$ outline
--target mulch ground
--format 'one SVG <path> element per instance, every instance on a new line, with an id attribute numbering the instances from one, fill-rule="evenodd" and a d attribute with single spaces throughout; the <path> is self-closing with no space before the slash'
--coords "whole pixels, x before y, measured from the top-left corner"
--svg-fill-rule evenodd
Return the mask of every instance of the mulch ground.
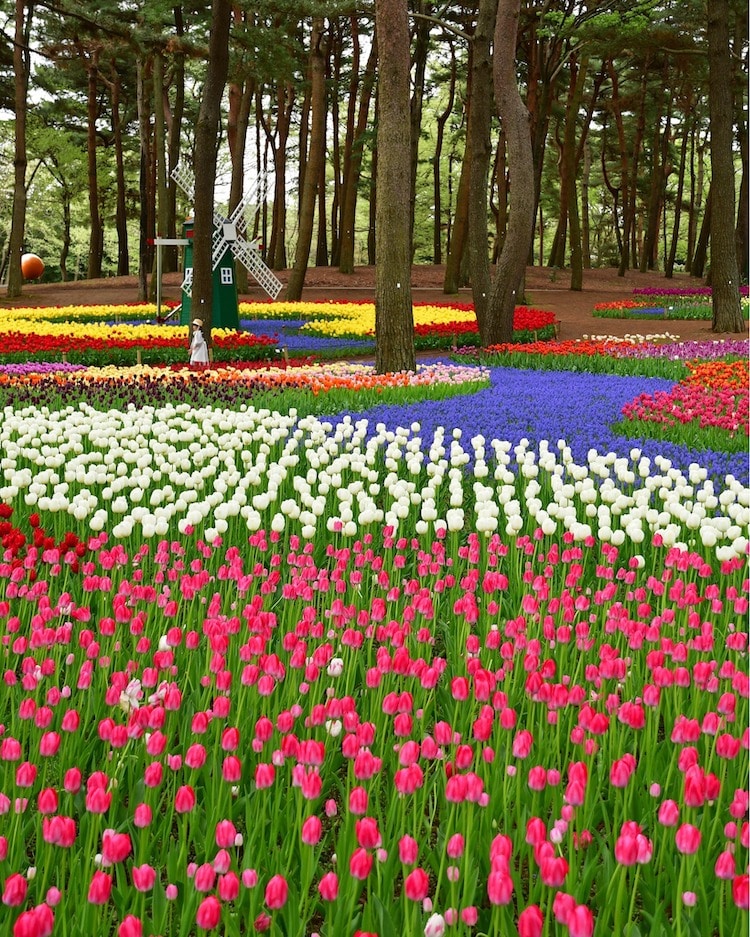
<path id="1" fill-rule="evenodd" d="M 739 336 L 723 333 L 713 333 L 710 322 L 703 320 L 671 320 L 617 319 L 594 317 L 592 313 L 596 304 L 632 298 L 634 288 L 694 288 L 704 286 L 704 281 L 680 273 L 668 281 L 662 274 L 630 271 L 620 278 L 614 269 L 585 270 L 582 291 L 570 291 L 570 272 L 530 266 L 526 276 L 526 297 L 528 305 L 554 312 L 559 322 L 558 339 L 563 340 L 576 339 L 594 335 L 669 334 L 683 341 L 734 338 Z M 0 295 L 0 309 L 20 306 L 110 304 L 134 303 L 138 301 L 138 285 L 136 277 L 120 277 L 67 283 L 25 284 L 20 300 L 9 301 Z M 308 269 L 302 299 L 312 302 L 330 300 L 373 300 L 375 292 L 375 267 L 358 267 L 353 274 L 341 274 L 336 268 L 317 268 Z M 444 266 L 425 266 L 412 267 L 412 297 L 414 302 L 443 303 L 453 301 L 471 303 L 471 289 L 461 289 L 458 294 L 448 295 L 443 292 Z M 166 274 L 163 279 L 162 294 L 164 299 L 179 301 L 181 274 Z M 264 300 L 268 298 L 264 291 L 254 285 L 241 300 Z M 283 284 L 287 282 L 289 271 L 281 271 L 276 274 Z"/>

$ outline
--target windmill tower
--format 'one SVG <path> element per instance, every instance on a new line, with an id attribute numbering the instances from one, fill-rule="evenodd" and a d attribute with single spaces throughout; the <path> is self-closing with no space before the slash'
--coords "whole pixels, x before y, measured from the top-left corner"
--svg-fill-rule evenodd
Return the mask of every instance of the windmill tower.
<path id="1" fill-rule="evenodd" d="M 262 260 L 257 241 L 248 235 L 248 207 L 256 197 L 265 179 L 261 173 L 248 189 L 230 216 L 226 219 L 214 208 L 212 248 L 213 292 L 213 307 L 212 323 L 213 327 L 237 328 L 239 324 L 235 266 L 235 259 L 243 264 L 248 272 L 273 300 L 277 297 L 283 285 Z M 193 221 L 188 219 L 183 226 L 187 244 L 184 257 L 184 275 L 182 286 L 183 299 L 180 318 L 182 324 L 188 324 L 191 319 L 192 276 L 193 272 L 191 235 L 193 230 Z M 185 193 L 192 203 L 194 195 L 194 181 L 190 172 L 179 165 L 170 173 L 175 182 Z"/>

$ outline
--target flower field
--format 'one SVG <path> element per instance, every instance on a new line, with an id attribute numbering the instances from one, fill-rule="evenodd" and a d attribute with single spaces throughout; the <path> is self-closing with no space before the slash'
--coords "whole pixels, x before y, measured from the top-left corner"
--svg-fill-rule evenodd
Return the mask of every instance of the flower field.
<path id="1" fill-rule="evenodd" d="M 723 937 L 748 931 L 748 875 L 748 531 L 750 496 L 746 453 L 728 440 L 747 433 L 747 342 L 686 348 L 666 342 L 605 341 L 469 351 L 460 364 L 423 363 L 414 375 L 378 376 L 365 366 L 96 369 L 28 362 L 0 368 L 0 621 L 5 689 L 0 701 L 0 934 L 180 937 L 266 933 L 280 937 L 440 937 L 444 935 Z M 675 414 L 669 436 L 650 438 L 642 427 Z"/>
<path id="2" fill-rule="evenodd" d="M 701 319 L 710 321 L 713 314 L 711 300 L 712 291 L 710 287 L 692 288 L 637 288 L 633 290 L 633 298 L 598 304 L 593 309 L 593 316 L 609 318 L 663 319 L 670 320 Z M 741 287 L 742 311 L 746 320 L 750 315 L 750 301 L 747 287 Z"/>
<path id="3" fill-rule="evenodd" d="M 175 365 L 186 362 L 189 339 L 187 327 L 157 319 L 156 305 L 144 303 L 114 306 L 31 307 L 6 310 L 0 323 L 0 364 L 59 362 L 82 364 L 93 367 L 145 365 Z M 327 358 L 374 353 L 374 303 L 242 302 L 239 307 L 241 329 L 212 329 L 214 362 L 237 364 L 255 360 L 277 365 L 284 356 Z M 477 344 L 479 339 L 473 307 L 459 304 L 418 304 L 414 305 L 415 345 L 418 350 L 449 349 L 460 342 Z M 555 333 L 555 314 L 542 310 L 517 307 L 514 320 L 514 334 L 517 341 L 552 338 Z"/>

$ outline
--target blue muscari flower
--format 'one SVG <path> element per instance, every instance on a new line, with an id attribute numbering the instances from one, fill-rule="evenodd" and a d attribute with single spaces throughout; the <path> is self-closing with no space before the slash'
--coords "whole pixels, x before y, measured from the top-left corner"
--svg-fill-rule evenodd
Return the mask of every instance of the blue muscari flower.
<path id="1" fill-rule="evenodd" d="M 748 460 L 745 454 L 692 449 L 684 445 L 616 434 L 609 427 L 621 421 L 622 406 L 642 393 L 671 390 L 675 382 L 667 379 L 571 372 L 541 371 L 492 367 L 490 387 L 470 395 L 398 405 L 379 405 L 366 411 L 351 413 L 352 419 L 368 419 L 371 431 L 381 421 L 389 428 L 408 427 L 414 421 L 421 423 L 420 436 L 428 444 L 438 426 L 443 426 L 449 436 L 453 428 L 461 428 L 465 448 L 471 454 L 469 440 L 476 435 L 483 435 L 488 442 L 493 439 L 504 440 L 516 445 L 525 437 L 534 448 L 542 440 L 548 440 L 551 449 L 563 438 L 577 461 L 585 464 L 589 450 L 594 449 L 603 454 L 612 451 L 627 457 L 634 447 L 653 461 L 658 454 L 671 460 L 672 465 L 685 473 L 692 462 L 702 465 L 711 477 L 718 480 L 731 473 L 743 484 L 748 485 Z"/>

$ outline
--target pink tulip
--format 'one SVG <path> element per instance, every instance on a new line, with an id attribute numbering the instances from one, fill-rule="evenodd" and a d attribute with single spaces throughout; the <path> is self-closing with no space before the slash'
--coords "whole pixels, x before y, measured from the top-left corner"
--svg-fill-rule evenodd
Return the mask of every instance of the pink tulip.
<path id="1" fill-rule="evenodd" d="M 23 762 L 18 767 L 16 773 L 16 786 L 23 788 L 28 788 L 33 786 L 35 782 L 37 774 L 37 766 L 30 762 Z"/>
<path id="2" fill-rule="evenodd" d="M 132 846 L 129 835 L 124 833 L 117 833 L 113 830 L 108 829 L 104 831 L 102 839 L 102 852 L 103 860 L 109 864 L 114 864 L 123 861 L 130 854 Z"/>
<path id="3" fill-rule="evenodd" d="M 417 860 L 419 848 L 417 841 L 406 833 L 399 841 L 399 858 L 403 865 L 413 865 Z"/>
<path id="4" fill-rule="evenodd" d="M 137 891 L 144 892 L 150 891 L 153 887 L 156 879 L 156 872 L 154 868 L 146 863 L 139 866 L 134 866 L 132 870 L 133 884 Z"/>
<path id="5" fill-rule="evenodd" d="M 362 815 L 366 813 L 368 806 L 368 795 L 364 788 L 360 786 L 356 786 L 349 792 L 348 808 L 350 813 L 357 815 Z"/>
<path id="6" fill-rule="evenodd" d="M 217 846 L 221 848 L 230 848 L 234 847 L 237 834 L 234 824 L 229 820 L 224 819 L 218 822 L 216 826 L 215 835 L 215 841 Z"/>
<path id="7" fill-rule="evenodd" d="M 174 808 L 177 813 L 189 813 L 195 808 L 196 802 L 196 796 L 192 787 L 188 785 L 183 785 L 177 791 L 175 795 Z"/>
<path id="8" fill-rule="evenodd" d="M 318 890 L 323 900 L 330 902 L 335 901 L 338 895 L 339 884 L 337 875 L 333 872 L 327 872 L 321 879 L 318 885 Z"/>
<path id="9" fill-rule="evenodd" d="M 23 912 L 16 921 L 13 928 L 13 937 L 51 937 L 54 925 L 54 914 L 49 906 L 42 904 Z"/>
<path id="10" fill-rule="evenodd" d="M 241 778 L 242 769 L 240 759 L 233 755 L 229 755 L 222 761 L 222 776 L 225 782 L 230 783 L 237 783 Z"/>
<path id="11" fill-rule="evenodd" d="M 734 904 L 739 908 L 745 910 L 750 910 L 750 878 L 746 872 L 745 874 L 735 876 L 732 882 L 732 894 Z"/>
<path id="12" fill-rule="evenodd" d="M 355 833 L 357 840 L 359 846 L 366 849 L 374 849 L 380 846 L 382 842 L 376 819 L 369 817 L 365 817 L 356 821 L 355 828 Z"/>
<path id="13" fill-rule="evenodd" d="M 553 900 L 552 910 L 556 921 L 566 926 L 576 906 L 576 901 L 574 897 L 567 893 L 558 891 Z"/>
<path id="14" fill-rule="evenodd" d="M 448 841 L 446 848 L 446 852 L 449 857 L 453 859 L 459 859 L 463 855 L 465 847 L 465 841 L 463 835 L 459 833 L 455 833 Z"/>
<path id="15" fill-rule="evenodd" d="M 256 766 L 255 773 L 255 785 L 259 790 L 268 788 L 272 786 L 275 780 L 275 769 L 272 764 L 264 763 L 260 763 Z"/>
<path id="16" fill-rule="evenodd" d="M 266 887 L 264 900 L 267 907 L 271 910 L 277 910 L 283 907 L 287 901 L 288 893 L 288 885 L 286 879 L 281 875 L 276 875 L 271 878 Z"/>
<path id="17" fill-rule="evenodd" d="M 715 875 L 721 879 L 730 880 L 734 878 L 736 874 L 735 856 L 729 850 L 725 850 L 718 855 L 715 865 Z"/>
<path id="18" fill-rule="evenodd" d="M 533 737 L 528 730 L 520 730 L 517 734 L 513 741 L 512 750 L 514 758 L 524 759 L 529 756 L 533 742 Z"/>
<path id="19" fill-rule="evenodd" d="M 489 899 L 492 905 L 506 905 L 510 903 L 514 889 L 512 877 L 506 873 L 493 871 L 488 875 L 487 890 Z"/>
<path id="20" fill-rule="evenodd" d="M 239 876 L 234 872 L 229 871 L 221 875 L 218 882 L 218 890 L 220 899 L 225 902 L 230 902 L 236 900 L 239 894 L 240 888 L 240 881 Z"/>
<path id="21" fill-rule="evenodd" d="M 544 918 L 541 909 L 536 905 L 532 905 L 524 909 L 520 914 L 517 926 L 519 937 L 540 937 L 543 928 Z"/>
<path id="22" fill-rule="evenodd" d="M 216 871 L 211 863 L 206 862 L 201 865 L 195 870 L 194 879 L 194 885 L 196 890 L 200 892 L 207 892 L 213 889 L 216 879 Z"/>
<path id="23" fill-rule="evenodd" d="M 688 823 L 683 823 L 676 832 L 675 839 L 677 850 L 684 854 L 693 854 L 699 850 L 701 839 L 701 834 L 699 829 Z"/>
<path id="24" fill-rule="evenodd" d="M 421 901 L 427 897 L 429 886 L 429 879 L 427 874 L 421 867 L 417 867 L 408 874 L 404 882 L 404 891 L 407 898 L 413 901 Z"/>
<path id="25" fill-rule="evenodd" d="M 3 904 L 9 907 L 15 907 L 20 905 L 25 901 L 28 885 L 27 879 L 22 875 L 18 873 L 12 873 L 5 881 L 2 896 L 2 900 Z"/>
<path id="26" fill-rule="evenodd" d="M 118 927 L 118 937 L 143 937 L 143 929 L 141 921 L 133 915 L 127 915 Z"/>
<path id="27" fill-rule="evenodd" d="M 360 847 L 355 849 L 350 858 L 349 867 L 350 875 L 356 879 L 363 880 L 369 876 L 372 866 L 373 859 L 371 855 L 364 849 Z"/>
<path id="28" fill-rule="evenodd" d="M 112 883 L 112 879 L 110 875 L 98 870 L 94 872 L 88 891 L 88 902 L 92 904 L 105 904 L 109 899 L 111 893 Z"/>
<path id="29" fill-rule="evenodd" d="M 314 815 L 310 815 L 304 822 L 302 826 L 301 835 L 302 842 L 307 845 L 314 846 L 320 841 L 322 834 L 322 824 L 320 819 Z"/>
<path id="30" fill-rule="evenodd" d="M 198 908 L 196 914 L 196 922 L 197 926 L 204 930 L 210 930 L 216 928 L 219 924 L 221 917 L 221 902 L 214 896 L 208 896 L 203 899 Z"/>
<path id="31" fill-rule="evenodd" d="M 591 911 L 584 905 L 577 905 L 572 911 L 568 920 L 569 937 L 592 937 L 594 929 L 594 920 Z"/>
<path id="32" fill-rule="evenodd" d="M 677 804 L 672 800 L 664 800 L 659 808 L 658 815 L 659 823 L 666 827 L 676 826 L 679 819 L 679 809 Z"/>
<path id="33" fill-rule="evenodd" d="M 567 860 L 563 857 L 550 857 L 540 862 L 540 876 L 543 883 L 549 887 L 558 888 L 563 884 L 567 876 L 569 867 Z"/>
<path id="34" fill-rule="evenodd" d="M 151 807 L 145 803 L 139 803 L 134 810 L 134 825 L 139 828 L 146 828 L 151 824 L 153 815 Z"/>

